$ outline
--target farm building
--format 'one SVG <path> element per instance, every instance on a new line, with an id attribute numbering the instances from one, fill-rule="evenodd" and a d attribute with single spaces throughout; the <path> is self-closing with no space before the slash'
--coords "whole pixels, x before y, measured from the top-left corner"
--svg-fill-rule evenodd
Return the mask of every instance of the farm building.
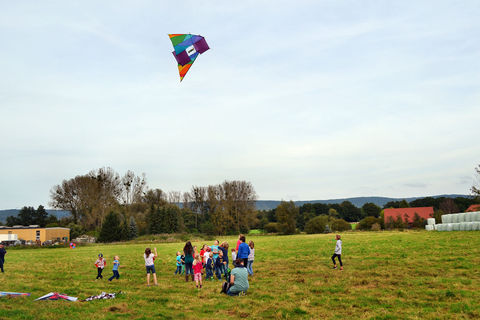
<path id="1" fill-rule="evenodd" d="M 470 205 L 466 211 L 467 212 L 475 212 L 480 211 L 480 204 L 472 204 L 474 205 Z"/>
<path id="2" fill-rule="evenodd" d="M 70 229 L 68 228 L 57 227 L 47 228 L 42 228 L 36 225 L 32 225 L 30 226 L 22 226 L 6 227 L 0 226 L 0 235 L 6 235 L 9 239 L 16 240 L 32 241 L 33 242 L 39 241 L 42 243 L 48 240 L 61 242 L 64 241 L 69 241 L 70 237 Z"/>
<path id="3" fill-rule="evenodd" d="M 390 217 L 395 221 L 399 215 L 403 220 L 403 221 L 408 223 L 412 223 L 416 214 L 422 218 L 426 220 L 434 216 L 434 211 L 433 207 L 415 207 L 411 208 L 398 208 L 384 209 L 384 222 L 387 223 Z"/>

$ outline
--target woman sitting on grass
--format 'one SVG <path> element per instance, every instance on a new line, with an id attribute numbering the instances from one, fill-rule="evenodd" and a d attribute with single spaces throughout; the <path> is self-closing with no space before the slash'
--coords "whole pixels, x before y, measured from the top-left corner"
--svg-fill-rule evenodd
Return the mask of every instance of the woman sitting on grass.
<path id="1" fill-rule="evenodd" d="M 227 295 L 232 296 L 245 295 L 249 287 L 248 277 L 248 273 L 246 269 L 243 264 L 243 259 L 238 259 L 234 262 L 235 268 L 231 271 L 230 280 L 229 284 L 225 283 L 223 289 L 222 287 L 222 292 L 226 293 Z"/>

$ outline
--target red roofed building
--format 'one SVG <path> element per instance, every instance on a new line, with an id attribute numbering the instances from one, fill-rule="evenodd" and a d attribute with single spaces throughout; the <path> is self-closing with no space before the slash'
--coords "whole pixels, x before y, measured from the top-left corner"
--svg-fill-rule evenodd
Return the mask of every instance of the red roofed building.
<path id="1" fill-rule="evenodd" d="M 426 220 L 434 216 L 434 211 L 433 207 L 415 207 L 411 208 L 398 208 L 384 209 L 384 221 L 386 224 L 389 220 L 389 217 L 392 217 L 393 220 L 396 220 L 399 215 L 405 223 L 406 219 L 408 215 L 408 223 L 413 223 L 415 213 L 419 215 L 422 218 Z"/>
<path id="2" fill-rule="evenodd" d="M 465 211 L 468 212 L 473 212 L 480 211 L 480 204 L 474 204 L 470 206 L 469 206 L 467 210 Z"/>

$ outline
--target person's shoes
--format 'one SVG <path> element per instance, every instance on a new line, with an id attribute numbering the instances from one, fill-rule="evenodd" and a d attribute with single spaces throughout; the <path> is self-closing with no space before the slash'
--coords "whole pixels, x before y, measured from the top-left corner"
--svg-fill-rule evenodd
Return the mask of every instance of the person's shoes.
<path id="1" fill-rule="evenodd" d="M 333 269 L 337 269 L 337 268 L 336 264 L 333 268 Z"/>
<path id="2" fill-rule="evenodd" d="M 342 267 L 341 265 L 340 270 L 343 270 L 343 266 Z"/>

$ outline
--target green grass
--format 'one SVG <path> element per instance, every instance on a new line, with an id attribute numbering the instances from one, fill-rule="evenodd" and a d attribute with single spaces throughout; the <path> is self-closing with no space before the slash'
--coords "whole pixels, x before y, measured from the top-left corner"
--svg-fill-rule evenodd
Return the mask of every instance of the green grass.
<path id="1" fill-rule="evenodd" d="M 345 271 L 331 270 L 331 257 L 335 244 L 334 235 L 248 236 L 246 240 L 254 240 L 256 245 L 255 275 L 250 281 L 251 287 L 247 295 L 242 297 L 229 297 L 220 294 L 220 282 L 207 282 L 202 290 L 196 290 L 191 282 L 185 283 L 185 277 L 173 276 L 175 252 L 183 248 L 183 243 L 149 243 L 151 247 L 157 246 L 159 257 L 156 264 L 159 287 L 146 287 L 143 254 L 146 244 L 98 245 L 64 249 L 9 250 L 6 259 L 6 274 L 0 274 L 0 291 L 31 292 L 32 297 L 0 298 L 0 319 L 171 319 L 188 318 L 223 319 L 227 318 L 334 319 L 480 319 L 480 234 L 476 232 L 351 232 L 343 234 L 343 257 Z M 113 300 L 71 303 L 64 301 L 32 301 L 38 297 L 54 290 L 81 298 L 103 292 L 114 292 L 120 290 L 126 293 Z M 108 267 L 103 274 L 110 277 L 112 255 L 120 255 L 121 266 L 119 282 L 95 281 L 96 270 L 93 264 L 99 251 L 108 258 Z M 219 239 L 236 243 L 236 236 Z M 204 242 L 194 242 L 198 247 Z"/>

